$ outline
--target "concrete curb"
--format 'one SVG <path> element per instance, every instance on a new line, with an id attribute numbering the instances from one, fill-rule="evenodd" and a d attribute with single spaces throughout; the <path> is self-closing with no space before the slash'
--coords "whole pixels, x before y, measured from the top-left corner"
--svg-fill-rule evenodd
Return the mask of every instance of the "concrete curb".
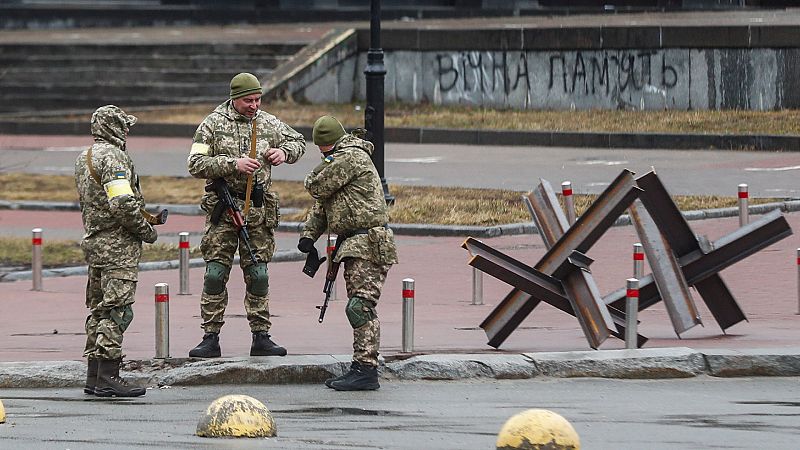
<path id="1" fill-rule="evenodd" d="M 533 222 L 525 222 L 500 225 L 484 226 L 421 224 L 401 224 L 395 223 L 389 224 L 396 235 L 447 237 L 467 236 L 478 237 L 494 237 L 525 234 L 537 234 L 538 230 Z M 20 201 L 0 200 L 0 209 L 25 210 L 79 211 L 78 203 L 64 202 Z M 739 212 L 738 207 L 723 208 L 682 212 L 685 219 L 689 221 L 738 216 Z M 782 212 L 793 212 L 800 211 L 800 200 L 787 200 L 787 201 L 755 205 L 750 205 L 748 209 L 749 215 L 762 215 L 779 208 Z M 151 207 L 155 210 L 165 208 L 169 209 L 171 214 L 186 215 L 199 215 L 206 214 L 194 205 L 163 204 Z M 300 232 L 303 222 L 281 222 L 277 229 L 284 232 Z M 614 224 L 615 226 L 630 225 L 631 221 L 628 215 L 621 215 Z M 285 209 L 282 213 L 296 212 L 295 210 Z"/>
<path id="2" fill-rule="evenodd" d="M 396 235 L 447 237 L 469 236 L 479 238 L 486 238 L 524 234 L 539 234 L 535 224 L 531 222 L 484 227 L 480 226 L 462 226 L 415 224 L 389 224 Z M 31 201 L 17 202 L 0 200 L 0 209 L 67 210 L 78 210 L 77 203 Z M 688 221 L 739 216 L 738 207 L 714 209 L 683 212 L 684 218 Z M 749 215 L 762 215 L 779 208 L 783 212 L 791 212 L 800 211 L 800 199 L 782 202 L 748 206 Z M 77 266 L 43 270 L 42 277 L 61 277 L 87 274 L 87 266 Z M 175 269 L 179 267 L 179 260 L 142 263 L 138 266 L 140 271 Z M 271 262 L 301 261 L 306 256 L 297 250 L 277 250 Z M 0 274 L 0 282 L 6 282 L 32 279 L 32 271 L 16 271 Z M 176 214 L 194 215 L 195 210 L 203 214 L 198 207 L 191 205 L 159 205 L 159 208 L 167 207 Z M 299 233 L 302 226 L 302 222 L 285 222 L 278 225 L 278 231 Z M 630 225 L 631 221 L 629 215 L 622 215 L 615 221 L 614 226 Z M 205 263 L 201 258 L 190 259 L 190 267 L 203 267 Z M 236 256 L 234 263 L 239 260 Z"/>
<path id="3" fill-rule="evenodd" d="M 406 128 L 386 127 L 385 132 L 385 141 L 393 143 L 431 144 L 466 144 L 470 145 L 541 146 L 652 149 L 671 150 L 704 149 L 766 151 L 800 151 L 800 135 L 736 135 L 714 134 L 643 133 L 575 132 L 492 130 L 473 130 L 412 127 Z M 69 135 L 87 135 L 89 125 L 84 122 L 0 119 L 0 134 Z M 173 124 L 141 123 L 137 126 L 136 136 L 165 137 L 191 137 L 198 126 L 189 124 Z M 310 140 L 311 126 L 294 126 L 296 130 Z"/>
<path id="4" fill-rule="evenodd" d="M 76 266 L 74 267 L 68 267 L 52 269 L 46 269 L 42 271 L 42 277 L 60 277 L 84 275 L 88 273 L 88 266 Z M 180 260 L 172 260 L 168 261 L 161 261 L 140 263 L 138 267 L 140 271 L 166 270 L 179 268 Z M 306 255 L 295 249 L 293 250 L 277 250 L 274 255 L 271 261 L 272 263 L 304 260 Z M 0 282 L 7 282 L 32 279 L 32 271 L 14 271 L 0 274 Z M 205 261 L 201 258 L 194 258 L 189 261 L 189 268 L 205 267 Z M 234 257 L 233 265 L 238 264 L 239 256 Z"/>
<path id="5" fill-rule="evenodd" d="M 384 362 L 381 368 L 381 378 L 385 380 L 402 380 L 530 379 L 540 377 L 560 378 L 591 377 L 626 379 L 649 379 L 686 378 L 706 375 L 715 377 L 800 376 L 800 348 L 732 350 L 697 350 L 683 347 L 665 348 L 510 354 L 453 354 L 419 355 Z M 181 358 L 164 360 L 126 361 L 123 375 L 138 384 L 153 387 L 234 384 L 284 384 L 319 383 L 331 376 L 343 374 L 349 367 L 350 355 L 298 355 L 283 357 L 244 357 L 203 360 Z M 40 361 L 36 362 L 0 362 L 0 388 L 32 388 L 81 387 L 85 380 L 85 361 Z"/>

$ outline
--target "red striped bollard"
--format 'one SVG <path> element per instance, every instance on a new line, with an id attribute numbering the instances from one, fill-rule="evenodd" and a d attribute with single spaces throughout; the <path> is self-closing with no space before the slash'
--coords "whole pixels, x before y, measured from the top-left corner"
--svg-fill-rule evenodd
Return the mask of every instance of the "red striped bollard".
<path id="1" fill-rule="evenodd" d="M 166 283 L 157 283 L 155 286 L 155 358 L 160 359 L 164 359 L 169 358 L 169 285 Z"/>
<path id="2" fill-rule="evenodd" d="M 414 345 L 414 310 L 415 288 L 415 279 L 407 278 L 402 280 L 402 295 L 403 299 L 402 320 L 402 352 L 412 352 Z"/>
<path id="3" fill-rule="evenodd" d="M 638 304 L 639 296 L 639 280 L 635 278 L 626 279 L 626 320 L 625 341 L 626 349 L 637 349 Z"/>
<path id="4" fill-rule="evenodd" d="M 334 250 L 336 245 L 337 237 L 335 236 L 328 236 L 328 241 L 326 251 L 327 256 L 329 265 L 333 263 L 332 254 Z M 332 293 L 331 300 L 335 301 L 338 300 L 337 285 L 335 279 L 331 287 Z"/>
<path id="5" fill-rule="evenodd" d="M 563 181 L 562 184 L 562 195 L 564 199 L 565 208 L 568 220 L 570 226 L 576 222 L 576 214 L 574 202 L 572 186 L 570 181 Z"/>
<path id="6" fill-rule="evenodd" d="M 746 226 L 749 222 L 748 201 L 749 196 L 747 184 L 738 184 L 738 197 L 739 217 L 740 227 Z"/>
<path id="7" fill-rule="evenodd" d="M 190 255 L 189 232 L 179 232 L 179 291 L 178 295 L 189 295 L 189 264 L 190 266 L 189 257 Z"/>
<path id="8" fill-rule="evenodd" d="M 32 291 L 42 291 L 42 270 L 43 266 L 42 243 L 43 242 L 42 235 L 43 230 L 40 228 L 34 228 L 32 231 Z"/>
<path id="9" fill-rule="evenodd" d="M 633 278 L 640 279 L 643 277 L 644 265 L 644 256 L 643 247 L 641 243 L 636 243 L 633 247 Z"/>

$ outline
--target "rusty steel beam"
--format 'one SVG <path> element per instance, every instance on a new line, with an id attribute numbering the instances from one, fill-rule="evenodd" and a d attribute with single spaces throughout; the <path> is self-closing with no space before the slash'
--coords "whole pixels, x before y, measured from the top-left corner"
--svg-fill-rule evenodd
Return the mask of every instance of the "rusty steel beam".
<path id="1" fill-rule="evenodd" d="M 540 302 L 544 301 L 569 314 L 575 316 L 575 311 L 559 280 L 542 273 L 487 245 L 476 239 L 469 238 L 461 245 L 473 255 L 468 264 L 502 281 L 525 289 L 513 289 L 479 326 L 487 333 L 490 346 L 498 348 Z M 615 327 L 610 333 L 623 340 L 625 332 L 625 318 L 622 312 L 609 307 Z M 574 272 L 583 272 L 583 268 L 591 261 L 583 255 L 574 255 L 569 259 L 575 262 Z M 640 347 L 647 341 L 646 337 L 638 335 L 638 340 Z M 596 343 L 590 340 L 590 345 Z"/>
<path id="2" fill-rule="evenodd" d="M 540 183 L 538 187 L 523 197 L 523 201 L 528 209 L 534 221 L 547 249 L 551 249 L 569 227 L 569 223 L 558 202 L 555 194 L 550 183 L 540 178 Z"/>
<path id="3" fill-rule="evenodd" d="M 708 254 L 699 249 L 678 259 L 685 279 L 690 286 L 695 286 L 723 330 L 741 321 L 747 319 L 719 276 L 718 272 L 779 241 L 792 234 L 791 227 L 778 209 L 769 213 L 713 243 Z M 640 283 L 639 298 L 639 310 L 646 309 L 661 300 L 652 276 L 647 275 Z M 603 298 L 606 303 L 618 309 L 625 304 L 625 289 L 620 289 Z M 714 301 L 721 303 L 721 300 L 736 307 L 722 308 L 710 308 Z"/>
<path id="4" fill-rule="evenodd" d="M 553 245 L 537 264 L 536 268 L 545 273 L 553 273 L 566 259 L 573 250 L 586 254 L 591 247 L 613 224 L 616 220 L 643 191 L 638 187 L 631 171 L 624 170 L 578 219 L 576 223 L 565 231 L 563 236 Z"/>
<path id="5" fill-rule="evenodd" d="M 637 199 L 630 208 L 631 219 L 644 248 L 659 293 L 664 302 L 674 330 L 679 335 L 697 325 L 702 323 L 697 309 L 691 296 L 688 284 L 683 276 L 679 263 L 673 252 L 671 247 L 640 199 Z"/>

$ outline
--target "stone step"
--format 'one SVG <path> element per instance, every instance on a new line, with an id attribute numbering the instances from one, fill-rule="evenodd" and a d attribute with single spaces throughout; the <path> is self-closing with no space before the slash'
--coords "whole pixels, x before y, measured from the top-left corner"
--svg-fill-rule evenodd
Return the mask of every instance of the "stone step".
<path id="1" fill-rule="evenodd" d="M 92 82 L 77 82 L 70 81 L 43 83 L 20 83 L 12 82 L 0 84 L 0 100 L 6 101 L 10 98 L 18 97 L 37 101 L 46 100 L 53 96 L 70 98 L 91 97 L 102 99 L 106 97 L 121 98 L 164 97 L 191 97 L 199 95 L 206 95 L 222 99 L 228 95 L 230 90 L 229 81 L 210 83 L 201 82 L 197 83 L 169 83 L 157 82 L 153 83 L 143 82 L 129 83 L 110 80 L 99 80 Z"/>
<path id="2" fill-rule="evenodd" d="M 227 69 L 234 73 L 260 68 L 273 69 L 282 63 L 289 60 L 290 56 L 271 56 L 257 57 L 236 54 L 222 55 L 199 55 L 185 56 L 155 55 L 149 56 L 145 55 L 119 56 L 100 54 L 74 56 L 64 55 L 34 55 L 30 56 L 16 55 L 0 55 L 0 67 L 51 67 L 58 68 L 81 67 L 130 68 L 146 67 L 151 68 L 175 68 L 208 70 L 215 69 Z"/>
<path id="3" fill-rule="evenodd" d="M 291 56 L 304 47 L 304 44 L 252 44 L 230 43 L 206 44 L 198 44 L 171 44 L 167 45 L 157 44 L 57 44 L 0 44 L 0 55 L 24 56 L 43 55 L 57 55 L 70 56 L 100 54 L 125 56 L 142 55 L 146 56 L 155 55 L 184 55 L 188 56 L 206 54 L 227 55 L 232 54 L 258 56 Z"/>
<path id="4" fill-rule="evenodd" d="M 114 104 L 124 109 L 139 106 L 151 106 L 185 104 L 219 104 L 226 99 L 228 95 L 209 97 L 199 96 L 178 98 L 163 96 L 142 95 L 134 97 L 126 96 L 122 97 L 90 95 L 74 96 L 57 95 L 53 94 L 41 99 L 32 99 L 24 95 L 0 95 L 0 113 L 36 111 L 46 110 L 50 111 L 55 110 L 83 110 L 90 111 L 107 104 Z"/>
<path id="5" fill-rule="evenodd" d="M 94 82 L 98 80 L 111 80 L 135 82 L 166 82 L 189 83 L 229 83 L 231 78 L 238 72 L 227 69 L 223 70 L 213 69 L 184 69 L 180 68 L 126 67 L 122 68 L 104 67 L 41 67 L 13 66 L 0 68 L 0 84 L 15 83 L 54 83 L 54 80 L 69 80 L 73 82 Z M 246 70 L 250 71 L 263 79 L 273 71 L 269 68 L 248 66 Z"/>

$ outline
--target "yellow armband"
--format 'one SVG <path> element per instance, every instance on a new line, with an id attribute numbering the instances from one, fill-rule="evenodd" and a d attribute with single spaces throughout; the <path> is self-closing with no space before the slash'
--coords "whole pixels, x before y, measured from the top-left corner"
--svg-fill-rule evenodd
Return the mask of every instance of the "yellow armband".
<path id="1" fill-rule="evenodd" d="M 116 197 L 121 196 L 128 195 L 133 196 L 133 192 L 130 184 L 127 179 L 115 179 L 103 185 L 106 192 L 108 199 L 112 199 Z"/>
<path id="2" fill-rule="evenodd" d="M 190 154 L 199 154 L 208 155 L 210 148 L 210 146 L 206 144 L 200 143 L 193 143 L 191 147 Z"/>

